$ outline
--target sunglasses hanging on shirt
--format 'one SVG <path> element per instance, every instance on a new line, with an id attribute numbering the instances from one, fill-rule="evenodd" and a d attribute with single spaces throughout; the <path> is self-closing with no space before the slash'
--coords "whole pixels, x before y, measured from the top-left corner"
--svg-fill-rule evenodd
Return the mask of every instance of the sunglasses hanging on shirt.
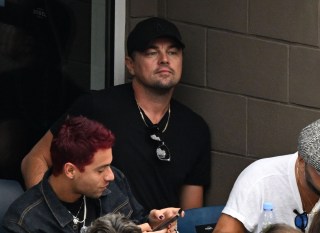
<path id="1" fill-rule="evenodd" d="M 159 125 L 155 125 L 149 126 L 146 121 L 144 116 L 144 112 L 143 111 L 138 104 L 137 104 L 139 112 L 144 123 L 148 129 L 150 138 L 156 143 L 156 155 L 159 160 L 164 161 L 170 162 L 171 158 L 170 152 L 168 147 L 167 147 L 165 143 L 162 139 L 162 132 L 163 134 L 166 130 L 168 126 L 171 114 L 171 112 L 170 105 L 169 105 L 166 124 L 162 130 L 159 129 Z"/>
<path id="2" fill-rule="evenodd" d="M 169 150 L 164 141 L 161 139 L 160 134 L 161 134 L 158 127 L 157 126 L 153 126 L 155 127 L 150 128 L 150 138 L 157 143 L 156 152 L 156 154 L 159 160 L 164 161 L 168 161 L 168 163 L 171 159 L 170 151 Z"/>
<path id="3" fill-rule="evenodd" d="M 305 230 L 308 224 L 308 216 L 306 212 L 300 213 L 295 209 L 293 211 L 297 216 L 295 218 L 295 226 L 301 230 L 303 232 L 305 232 Z"/>

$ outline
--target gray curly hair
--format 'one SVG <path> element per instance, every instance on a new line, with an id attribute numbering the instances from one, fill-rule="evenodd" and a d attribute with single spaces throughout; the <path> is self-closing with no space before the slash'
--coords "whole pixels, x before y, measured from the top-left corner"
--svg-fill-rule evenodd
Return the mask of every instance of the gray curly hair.
<path id="1" fill-rule="evenodd" d="M 318 171 L 320 171 L 320 119 L 318 119 L 307 126 L 301 130 L 298 140 L 298 152 L 300 156 L 304 159 L 304 161 L 312 166 Z"/>
<path id="2" fill-rule="evenodd" d="M 142 233 L 142 231 L 140 227 L 136 225 L 133 221 L 125 217 L 121 214 L 120 213 L 116 214 L 112 213 L 110 213 L 101 217 L 100 217 L 91 223 L 91 225 L 87 228 L 85 232 L 88 233 Z"/>

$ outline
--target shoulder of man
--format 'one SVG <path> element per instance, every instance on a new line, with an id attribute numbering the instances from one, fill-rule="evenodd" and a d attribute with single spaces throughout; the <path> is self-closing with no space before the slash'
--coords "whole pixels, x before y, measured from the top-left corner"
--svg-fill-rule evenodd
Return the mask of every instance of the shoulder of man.
<path id="1" fill-rule="evenodd" d="M 198 127 L 202 126 L 203 127 L 208 128 L 208 124 L 200 114 L 195 112 L 193 109 L 178 101 L 174 99 L 171 102 L 171 107 L 172 111 L 177 118 L 182 120 L 185 121 L 189 122 L 189 123 Z"/>
<path id="2" fill-rule="evenodd" d="M 252 179 L 258 179 L 262 177 L 266 177 L 271 174 L 272 175 L 276 174 L 276 171 L 286 171 L 285 167 L 289 166 L 289 161 L 294 158 L 296 155 L 295 153 L 293 154 L 283 155 L 270 157 L 259 159 L 255 161 L 250 164 L 241 172 L 240 176 Z"/>
<path id="3" fill-rule="evenodd" d="M 99 90 L 92 90 L 85 94 L 79 97 L 75 103 L 75 104 L 79 104 L 94 102 L 92 103 L 101 104 L 102 101 L 105 105 L 119 104 L 117 103 L 120 101 L 126 101 L 132 97 L 134 98 L 133 92 L 132 88 L 131 83 L 126 83 L 120 85 L 114 86 Z"/>
<path id="4" fill-rule="evenodd" d="M 118 85 L 114 86 L 111 86 L 103 89 L 97 90 L 92 90 L 91 89 L 90 94 L 95 95 L 112 95 L 110 94 L 115 95 L 119 94 L 120 95 L 124 93 L 130 93 L 131 90 L 132 92 L 132 87 L 131 83 L 126 83 Z"/>
<path id="5" fill-rule="evenodd" d="M 27 190 L 20 196 L 10 205 L 3 218 L 3 222 L 5 223 L 6 222 L 10 224 L 10 222 L 14 222 L 16 218 L 16 223 L 18 223 L 19 219 L 24 218 L 26 218 L 29 212 L 32 211 L 40 205 L 43 205 L 45 202 L 43 195 L 41 191 L 41 181 L 40 183 Z"/>

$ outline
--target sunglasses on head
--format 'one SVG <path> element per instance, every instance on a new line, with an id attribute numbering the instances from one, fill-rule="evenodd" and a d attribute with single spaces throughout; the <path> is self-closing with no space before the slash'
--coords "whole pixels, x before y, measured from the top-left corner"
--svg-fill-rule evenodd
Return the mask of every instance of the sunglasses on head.
<path id="1" fill-rule="evenodd" d="M 301 230 L 303 232 L 305 232 L 305 230 L 308 224 L 308 216 L 306 212 L 300 213 L 295 209 L 293 211 L 297 216 L 295 218 L 295 226 Z"/>
<path id="2" fill-rule="evenodd" d="M 171 159 L 170 151 L 169 150 L 164 141 L 161 139 L 160 134 L 161 134 L 158 127 L 152 127 L 152 129 L 150 129 L 150 138 L 157 143 L 156 152 L 156 154 L 159 160 L 164 161 L 168 161 L 168 163 Z"/>

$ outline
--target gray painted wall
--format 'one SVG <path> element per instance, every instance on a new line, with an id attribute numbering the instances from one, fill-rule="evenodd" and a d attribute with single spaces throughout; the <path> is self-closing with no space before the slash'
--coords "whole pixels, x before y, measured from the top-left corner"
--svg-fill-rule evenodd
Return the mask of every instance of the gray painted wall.
<path id="1" fill-rule="evenodd" d="M 320 60 L 319 37 L 319 0 L 302 1 L 298 0 L 180 0 L 129 0 L 127 6 L 127 31 L 138 21 L 147 16 L 163 16 L 176 23 L 182 33 L 186 46 L 185 50 L 183 79 L 176 91 L 176 98 L 204 117 L 209 124 L 212 136 L 212 183 L 206 199 L 206 205 L 225 203 L 234 182 L 241 171 L 256 159 L 296 152 L 297 136 L 303 127 L 320 117 Z"/>

